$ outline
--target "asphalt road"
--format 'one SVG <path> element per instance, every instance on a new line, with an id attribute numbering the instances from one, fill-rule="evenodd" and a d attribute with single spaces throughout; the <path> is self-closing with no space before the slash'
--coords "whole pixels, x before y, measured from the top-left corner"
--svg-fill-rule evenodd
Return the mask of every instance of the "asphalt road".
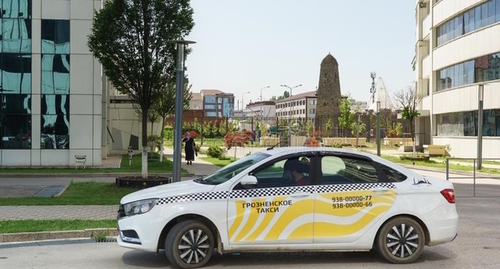
<path id="1" fill-rule="evenodd" d="M 171 268 L 163 252 L 157 254 L 121 248 L 115 242 L 99 243 L 92 242 L 88 240 L 70 240 L 42 242 L 29 242 L 14 244 L 0 244 L 0 268 L 51 268 L 55 269 L 70 268 Z M 455 241 L 442 245 L 430 247 L 426 247 L 420 259 L 413 264 L 405 265 L 404 268 L 438 268 L 442 269 L 473 268 L 500 268 L 500 236 L 498 225 L 500 221 L 500 198 L 483 198 L 465 197 L 457 199 L 457 208 L 460 216 L 459 225 L 459 235 Z M 208 264 L 208 268 L 284 268 L 288 269 L 299 268 L 381 268 L 401 268 L 401 266 L 386 263 L 375 253 L 334 253 L 323 252 L 319 253 L 250 253 L 215 255 Z"/>
<path id="2" fill-rule="evenodd" d="M 404 268 L 438 268 L 442 269 L 453 268 L 500 268 L 500 234 L 499 230 L 500 216 L 500 181 L 496 179 L 476 179 L 475 196 L 471 178 L 465 179 L 453 179 L 457 196 L 457 208 L 459 215 L 459 234 L 456 240 L 447 244 L 430 247 L 426 247 L 420 259 L 413 264 L 405 265 Z M 71 240 L 11 243 L 0 244 L 0 268 L 51 268 L 55 269 L 70 268 L 171 268 L 163 252 L 156 254 L 122 248 L 118 246 L 116 242 L 98 243 L 93 242 L 89 239 L 83 240 Z M 388 264 L 375 253 L 334 253 L 322 252 L 320 253 L 243 253 L 215 255 L 208 264 L 207 268 L 284 268 L 288 269 L 301 268 L 399 268 L 403 266 Z M 440 178 L 444 178 L 443 173 L 424 171 L 420 171 L 425 175 Z"/>
<path id="3" fill-rule="evenodd" d="M 98 243 L 87 240 L 71 240 L 13 243 L 0 244 L 0 268 L 51 268 L 55 269 L 70 268 L 171 268 L 163 252 L 156 254 L 122 248 L 118 246 L 116 242 Z M 416 263 L 404 266 L 404 268 L 438 268 L 442 269 L 473 268 L 500 268 L 500 234 L 499 230 L 500 216 L 500 197 L 478 197 L 459 195 L 457 199 L 457 209 L 460 217 L 459 222 L 459 234 L 456 240 L 447 244 L 430 247 L 426 247 L 420 259 Z M 309 268 L 313 269 L 328 268 L 401 268 L 401 266 L 388 264 L 375 253 L 250 253 L 215 255 L 208 264 L 208 268 L 284 268 L 288 269 L 299 268 Z M 494 185 L 486 186 L 484 190 L 500 191 L 500 185 Z M 470 185 L 462 185 L 470 188 Z"/>

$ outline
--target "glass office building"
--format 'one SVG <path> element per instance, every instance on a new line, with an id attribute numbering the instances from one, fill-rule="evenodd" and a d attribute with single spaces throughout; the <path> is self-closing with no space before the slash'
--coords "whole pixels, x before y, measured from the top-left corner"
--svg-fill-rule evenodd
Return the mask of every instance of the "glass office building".
<path id="1" fill-rule="evenodd" d="M 86 44 L 92 25 L 93 11 L 101 7 L 101 1 L 83 0 L 76 1 L 64 0 L 0 0 L 1 15 L 0 26 L 0 96 L 1 100 L 0 121 L 0 132 L 2 139 L 0 146 L 0 166 L 72 166 L 75 162 L 75 155 L 86 155 L 88 165 L 100 165 L 102 157 L 102 112 L 103 108 L 100 64 L 92 56 Z"/>

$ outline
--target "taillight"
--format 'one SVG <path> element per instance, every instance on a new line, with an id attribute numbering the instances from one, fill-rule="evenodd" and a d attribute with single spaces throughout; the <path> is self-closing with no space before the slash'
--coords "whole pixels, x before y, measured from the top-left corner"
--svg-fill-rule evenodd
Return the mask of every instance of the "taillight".
<path id="1" fill-rule="evenodd" d="M 445 189 L 441 191 L 441 193 L 444 197 L 449 203 L 455 203 L 455 194 L 453 189 Z"/>

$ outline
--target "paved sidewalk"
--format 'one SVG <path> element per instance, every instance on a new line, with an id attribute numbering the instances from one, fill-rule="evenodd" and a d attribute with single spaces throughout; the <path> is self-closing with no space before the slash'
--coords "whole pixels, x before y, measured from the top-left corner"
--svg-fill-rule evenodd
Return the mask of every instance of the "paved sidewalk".
<path id="1" fill-rule="evenodd" d="M 92 220 L 115 219 L 117 214 L 118 205 L 102 206 L 95 205 L 83 206 L 71 206 L 0 206 L 0 221 L 5 220 L 22 220 L 26 219 L 43 220 L 65 219 L 70 220 L 77 219 Z M 48 187 L 57 186 L 67 186 L 71 182 L 91 181 L 106 182 L 114 182 L 116 177 L 96 177 L 82 176 L 74 175 L 76 176 L 55 178 L 45 177 L 39 177 L 21 178 L 17 177 L 9 178 L 0 178 L 0 197 L 18 197 L 33 196 Z M 196 158 L 192 165 L 187 165 L 184 160 L 180 166 L 185 169 L 191 174 L 195 176 L 202 175 L 209 175 L 220 168 L 199 158 Z M 117 158 L 110 156 L 106 163 L 106 167 L 119 164 L 115 159 Z M 173 149 L 165 149 L 165 157 L 172 160 L 173 153 Z M 187 176 L 180 180 L 188 180 L 194 176 Z"/>
<path id="2" fill-rule="evenodd" d="M 69 205 L 67 206 L 0 206 L 0 221 L 13 220 L 104 220 L 116 219 L 118 207 L 118 205 L 100 205 L 78 206 Z M 70 177 L 22 177 L 0 178 L 0 197 L 20 197 L 33 196 L 47 188 L 55 186 L 62 186 L 66 187 L 71 182 L 91 181 L 108 182 L 114 182 L 116 177 L 90 176 L 81 176 L 75 175 Z M 16 242 L 49 239 L 76 238 L 87 238 L 93 234 L 100 233 L 104 233 L 110 236 L 116 236 L 116 229 L 91 229 L 79 231 L 63 231 L 32 233 L 0 234 L 0 243 L 11 242 Z M 188 171 L 192 175 L 209 175 L 220 168 L 197 157 L 192 165 L 187 165 L 185 161 L 181 162 L 181 167 Z M 120 164 L 120 157 L 113 156 L 109 156 L 107 160 L 103 162 L 103 167 L 115 167 Z M 173 150 L 165 149 L 165 157 L 172 160 Z M 186 176 L 180 180 L 188 180 L 194 176 Z"/>
<path id="3" fill-rule="evenodd" d="M 71 220 L 79 219 L 84 220 L 104 220 L 115 219 L 117 215 L 118 205 L 108 205 L 70 206 L 63 206 L 60 205 L 56 206 L 0 206 L 0 220 L 25 220 L 29 219 L 34 220 L 58 220 L 62 219 Z"/>

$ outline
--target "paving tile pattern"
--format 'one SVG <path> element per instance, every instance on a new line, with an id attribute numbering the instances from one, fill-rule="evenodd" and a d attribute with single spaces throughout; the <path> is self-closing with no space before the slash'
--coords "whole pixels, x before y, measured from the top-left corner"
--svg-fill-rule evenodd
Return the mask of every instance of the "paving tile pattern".
<path id="1" fill-rule="evenodd" d="M 76 219 L 87 220 L 103 220 L 116 219 L 118 207 L 117 205 L 108 205 L 104 206 L 98 205 L 93 205 L 91 206 L 0 206 L 0 221 L 5 220 L 23 220 L 27 219 L 40 220 L 53 220 L 57 219 L 72 220 Z"/>

